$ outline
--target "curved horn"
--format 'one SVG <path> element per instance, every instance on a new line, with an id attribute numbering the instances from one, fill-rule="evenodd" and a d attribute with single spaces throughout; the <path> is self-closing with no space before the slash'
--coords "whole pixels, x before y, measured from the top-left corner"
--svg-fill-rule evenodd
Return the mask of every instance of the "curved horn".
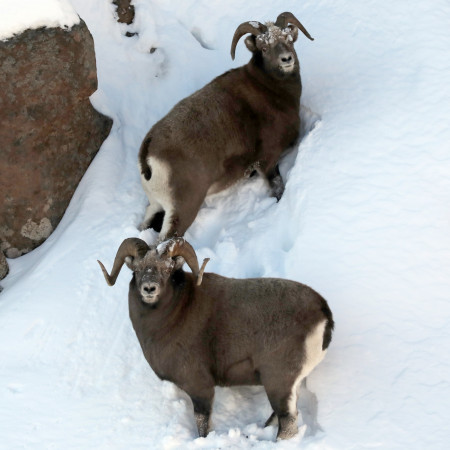
<path id="1" fill-rule="evenodd" d="M 109 286 L 113 286 L 114 285 L 122 267 L 127 256 L 131 256 L 134 258 L 138 258 L 140 259 L 145 256 L 149 248 L 145 241 L 141 239 L 137 238 L 129 238 L 124 240 L 117 251 L 112 270 L 110 276 L 104 266 L 99 260 L 97 260 L 100 266 L 106 281 Z"/>
<path id="2" fill-rule="evenodd" d="M 255 21 L 245 22 L 239 25 L 236 30 L 233 37 L 231 48 L 231 56 L 234 61 L 235 57 L 235 52 L 236 46 L 240 38 L 245 34 L 250 33 L 255 36 L 257 36 L 267 31 L 267 27 L 259 22 Z"/>
<path id="3" fill-rule="evenodd" d="M 196 279 L 196 285 L 198 286 L 201 284 L 204 270 L 209 258 L 205 258 L 201 268 L 199 268 L 197 257 L 195 251 L 191 245 L 183 238 L 173 238 L 166 242 L 162 251 L 161 256 L 174 257 L 179 256 L 183 257 L 183 258 L 188 265 Z"/>
<path id="4" fill-rule="evenodd" d="M 275 25 L 280 28 L 284 28 L 290 23 L 298 27 L 308 39 L 313 40 L 314 40 L 308 32 L 296 17 L 290 12 L 284 12 L 279 15 L 276 20 Z"/>

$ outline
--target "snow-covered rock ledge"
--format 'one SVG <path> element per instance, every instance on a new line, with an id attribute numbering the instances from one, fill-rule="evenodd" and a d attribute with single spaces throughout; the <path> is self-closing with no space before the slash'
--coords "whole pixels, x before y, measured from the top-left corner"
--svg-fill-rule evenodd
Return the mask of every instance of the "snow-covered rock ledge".
<path id="1" fill-rule="evenodd" d="M 42 27 L 53 28 L 59 27 L 68 29 L 77 24 L 80 23 L 80 19 L 68 0 L 0 0 L 0 9 L 2 12 L 0 15 L 0 40 L 6 40 L 28 29 L 37 29 Z"/>

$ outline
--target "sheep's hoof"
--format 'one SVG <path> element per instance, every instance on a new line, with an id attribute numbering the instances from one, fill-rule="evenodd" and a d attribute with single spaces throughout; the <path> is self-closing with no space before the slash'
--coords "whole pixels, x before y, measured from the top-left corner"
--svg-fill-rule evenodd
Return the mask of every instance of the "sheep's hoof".
<path id="1" fill-rule="evenodd" d="M 272 196 L 276 198 L 277 202 L 279 202 L 284 192 L 285 188 L 285 186 L 281 176 L 279 175 L 270 180 L 270 185 L 272 192 Z"/>
<path id="2" fill-rule="evenodd" d="M 277 435 L 277 440 L 282 440 L 289 439 L 293 437 L 298 434 L 297 417 L 290 415 L 279 418 L 279 429 Z"/>
<path id="3" fill-rule="evenodd" d="M 209 416 L 204 414 L 194 412 L 199 437 L 207 437 L 207 436 L 209 432 Z"/>
<path id="4" fill-rule="evenodd" d="M 295 429 L 288 429 L 290 430 L 285 429 L 278 433 L 277 437 L 277 441 L 281 440 L 285 440 L 290 439 L 297 435 L 298 433 L 298 429 L 296 426 Z"/>

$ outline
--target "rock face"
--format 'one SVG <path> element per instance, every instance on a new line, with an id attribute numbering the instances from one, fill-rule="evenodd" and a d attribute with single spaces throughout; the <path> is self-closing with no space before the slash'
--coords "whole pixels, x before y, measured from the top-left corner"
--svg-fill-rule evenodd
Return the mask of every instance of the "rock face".
<path id="1" fill-rule="evenodd" d="M 97 88 L 96 66 L 93 40 L 84 22 L 80 22 L 69 30 L 58 28 L 43 28 L 27 31 L 6 41 L 0 42 L 0 84 L 2 88 L 0 92 L 0 245 L 7 257 L 12 258 L 22 255 L 40 245 L 53 231 L 61 219 L 79 182 L 93 158 L 111 129 L 112 121 L 95 110 L 90 103 L 89 97 Z"/>

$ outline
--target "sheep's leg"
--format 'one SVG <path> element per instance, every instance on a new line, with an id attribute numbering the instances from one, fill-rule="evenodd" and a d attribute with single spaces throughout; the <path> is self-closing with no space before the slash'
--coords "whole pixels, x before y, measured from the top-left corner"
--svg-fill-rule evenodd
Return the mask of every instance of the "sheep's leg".
<path id="1" fill-rule="evenodd" d="M 307 378 L 303 378 L 299 397 L 299 407 L 303 419 L 303 423 L 307 426 L 306 436 L 315 435 L 317 431 L 323 431 L 317 420 L 318 405 L 317 396 L 307 388 Z M 278 422 L 278 418 L 274 411 L 265 423 L 265 427 L 276 425 Z"/>
<path id="2" fill-rule="evenodd" d="M 179 235 L 179 216 L 175 210 L 170 210 L 166 212 L 163 221 L 160 233 L 158 240 L 163 241 L 170 238 L 178 236 L 178 237 L 182 237 L 184 233 Z"/>
<path id="3" fill-rule="evenodd" d="M 211 384 L 195 385 L 189 383 L 189 386 L 183 386 L 183 388 L 190 397 L 193 404 L 194 414 L 199 436 L 202 437 L 206 437 L 209 430 L 209 423 L 214 395 L 214 385 L 212 381 Z"/>
<path id="4" fill-rule="evenodd" d="M 147 208 L 146 211 L 144 218 L 139 228 L 142 231 L 151 227 L 152 226 L 152 222 L 156 215 L 159 213 L 163 212 L 163 209 L 161 205 L 155 201 L 152 201 Z"/>
<path id="5" fill-rule="evenodd" d="M 281 396 L 279 392 L 275 394 L 268 394 L 269 400 L 274 410 L 274 413 L 278 419 L 278 425 L 277 440 L 293 438 L 298 432 L 297 419 L 298 415 L 296 407 L 292 408 L 290 407 L 290 403 L 291 392 Z"/>
<path id="6" fill-rule="evenodd" d="M 296 403 L 298 395 L 297 391 L 299 380 L 295 380 L 289 383 L 283 383 L 284 380 L 280 380 L 279 377 L 271 377 L 270 383 L 263 383 L 270 402 L 278 421 L 279 426 L 276 440 L 293 438 L 298 432 L 297 419 L 298 415 Z M 267 426 L 271 423 L 274 418 L 272 415 L 267 422 Z M 273 380 L 276 380 L 277 384 L 275 385 Z"/>
<path id="7" fill-rule="evenodd" d="M 211 413 L 212 405 L 212 399 L 208 398 L 202 398 L 191 396 L 193 404 L 194 410 L 194 414 L 199 436 L 202 437 L 206 437 L 208 433 L 209 429 L 209 422 Z"/>
<path id="8" fill-rule="evenodd" d="M 175 236 L 182 237 L 186 231 L 194 221 L 206 196 L 206 189 L 199 190 L 199 187 L 192 187 L 186 184 L 174 191 L 174 197 L 176 200 L 173 204 L 173 208 L 167 208 L 164 218 L 159 239 L 161 241 Z"/>
<path id="9" fill-rule="evenodd" d="M 272 191 L 272 196 L 276 198 L 278 202 L 284 193 L 285 187 L 283 180 L 280 173 L 278 163 L 274 168 L 269 171 L 266 175 L 269 185 Z"/>
<path id="10" fill-rule="evenodd" d="M 278 420 L 278 418 L 275 412 L 272 412 L 271 416 L 269 417 L 265 423 L 264 427 L 266 427 L 271 426 L 276 424 Z"/>
<path id="11" fill-rule="evenodd" d="M 297 419 L 297 415 L 292 415 L 288 413 L 284 414 L 278 415 L 279 425 L 277 436 L 277 440 L 282 440 L 289 439 L 295 436 L 298 432 Z"/>
<path id="12" fill-rule="evenodd" d="M 176 384 L 185 391 L 187 395 L 191 398 L 193 406 L 195 419 L 198 431 L 199 437 L 206 437 L 209 430 L 209 421 L 211 413 L 214 396 L 214 380 L 208 371 L 201 367 L 191 367 L 192 370 L 190 370 L 186 379 Z M 186 365 L 191 366 L 192 360 Z"/>
<path id="13" fill-rule="evenodd" d="M 183 211 L 167 211 L 164 217 L 163 223 L 160 234 L 159 238 L 160 242 L 173 237 L 183 237 L 186 231 L 195 219 L 199 209 L 195 209 L 190 211 L 185 210 Z"/>
<path id="14" fill-rule="evenodd" d="M 248 171 L 252 170 L 255 171 L 266 180 L 271 190 L 271 195 L 279 201 L 284 193 L 285 187 L 283 180 L 280 173 L 278 163 L 270 169 L 267 168 L 267 164 L 263 161 L 262 163 L 258 162 L 248 168 Z M 253 172 L 249 173 L 249 177 Z"/>

